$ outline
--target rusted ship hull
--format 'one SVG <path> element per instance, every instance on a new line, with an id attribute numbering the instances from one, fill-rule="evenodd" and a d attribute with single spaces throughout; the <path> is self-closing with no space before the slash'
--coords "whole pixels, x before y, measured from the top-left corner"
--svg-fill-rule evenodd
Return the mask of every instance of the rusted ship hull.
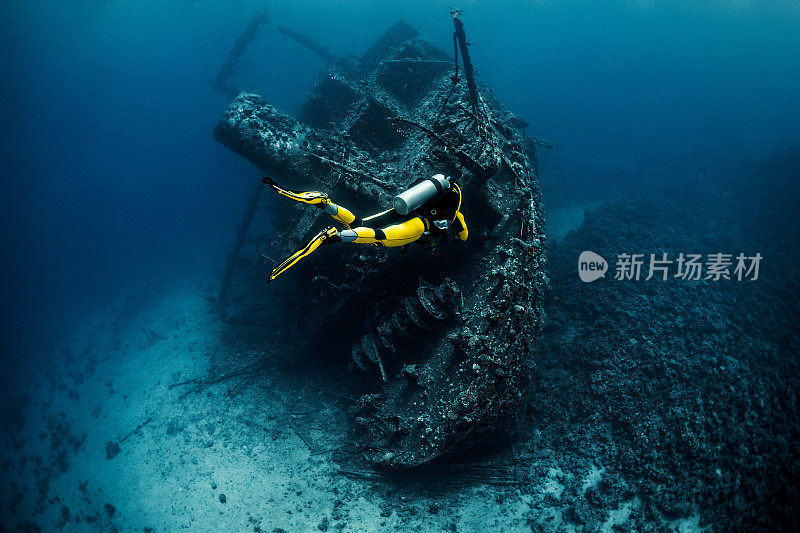
<path id="1" fill-rule="evenodd" d="M 242 93 L 230 104 L 214 133 L 218 141 L 243 156 L 290 188 L 322 190 L 363 217 L 388 207 L 392 197 L 417 178 L 442 173 L 457 178 L 463 189 L 463 208 L 471 233 L 467 243 L 443 242 L 433 250 L 413 244 L 408 252 L 357 245 L 329 246 L 305 260 L 273 284 L 272 306 L 294 322 L 283 325 L 314 332 L 293 346 L 297 351 L 324 350 L 324 357 L 340 358 L 343 369 L 350 357 L 373 383 L 374 393 L 363 395 L 353 414 L 362 431 L 365 454 L 372 462 L 396 468 L 422 465 L 452 451 L 473 445 L 512 426 L 535 354 L 534 344 L 542 324 L 542 295 L 546 281 L 543 256 L 544 240 L 538 185 L 514 117 L 465 71 L 455 78 L 453 56 L 417 38 L 414 30 L 399 22 L 356 63 L 331 67 L 297 118 L 282 113 L 254 94 Z M 275 200 L 274 247 L 260 252 L 275 259 L 293 252 L 329 221 L 317 210 Z M 301 299 L 280 295 L 303 294 Z"/>

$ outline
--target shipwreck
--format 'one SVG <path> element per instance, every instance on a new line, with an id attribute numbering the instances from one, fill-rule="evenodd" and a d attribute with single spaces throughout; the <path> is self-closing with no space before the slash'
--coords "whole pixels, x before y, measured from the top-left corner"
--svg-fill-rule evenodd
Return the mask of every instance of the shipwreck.
<path id="1" fill-rule="evenodd" d="M 275 346 L 339 362 L 342 370 L 362 373 L 365 386 L 351 415 L 367 460 L 391 468 L 419 466 L 477 445 L 513 427 L 522 400 L 543 320 L 543 294 L 546 283 L 543 222 L 534 150 L 538 141 L 525 135 L 526 123 L 506 109 L 476 78 L 460 12 L 453 12 L 453 50 L 445 51 L 420 38 L 416 30 L 402 21 L 395 24 L 358 58 L 340 56 L 303 34 L 283 26 L 275 29 L 325 58 L 327 66 L 297 117 L 272 107 L 260 95 L 236 91 L 234 79 L 238 58 L 268 19 L 259 13 L 243 33 L 212 85 L 233 98 L 214 131 L 214 138 L 286 186 L 298 190 L 319 190 L 364 216 L 389 207 L 393 197 L 416 179 L 441 173 L 456 178 L 463 188 L 463 208 L 471 235 L 465 243 L 441 242 L 434 247 L 411 245 L 405 254 L 396 249 L 356 245 L 340 245 L 323 248 L 269 286 L 266 281 L 270 268 L 330 222 L 319 211 L 261 194 L 264 186 L 258 181 L 239 230 L 218 302 L 224 321 L 258 323 L 274 328 Z"/>

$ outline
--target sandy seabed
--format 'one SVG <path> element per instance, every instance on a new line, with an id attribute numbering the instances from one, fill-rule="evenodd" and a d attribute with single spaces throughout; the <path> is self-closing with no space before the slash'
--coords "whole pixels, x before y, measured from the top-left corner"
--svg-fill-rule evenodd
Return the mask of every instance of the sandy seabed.
<path id="1" fill-rule="evenodd" d="M 15 391 L 3 391 L 2 441 L 2 529 L 12 531 L 383 531 L 616 531 L 642 526 L 682 531 L 705 530 L 698 503 L 713 486 L 694 483 L 693 472 L 671 472 L 697 453 L 698 472 L 728 480 L 737 473 L 717 468 L 729 456 L 707 439 L 716 433 L 687 433 L 676 447 L 666 437 L 648 449 L 632 431 L 672 431 L 674 412 L 686 413 L 674 391 L 666 403 L 640 383 L 652 372 L 654 384 L 671 372 L 674 354 L 655 361 L 655 347 L 685 334 L 669 324 L 646 330 L 592 329 L 597 320 L 588 315 L 572 281 L 553 280 L 555 307 L 535 373 L 526 418 L 517 435 L 495 455 L 461 457 L 461 464 L 391 477 L 344 460 L 352 445 L 346 363 L 324 365 L 292 359 L 290 347 L 271 347 L 266 329 L 231 328 L 219 321 L 214 302 L 220 276 L 211 268 L 190 278 L 183 274 L 135 287 L 103 308 L 83 313 L 35 349 Z M 566 237 L 568 246 L 550 250 L 556 267 L 571 268 L 576 246 L 594 242 L 593 232 L 615 212 L 634 220 L 641 211 L 610 208 L 591 226 L 567 233 L 583 220 L 570 205 L 562 217 L 556 212 L 552 219 L 570 225 L 550 230 Z M 611 309 L 597 302 L 598 311 L 626 317 L 643 299 L 627 287 L 608 285 L 604 290 Z M 667 306 L 673 286 L 651 286 L 652 297 Z M 702 387 L 702 375 L 687 373 L 695 387 Z M 695 389 L 686 388 L 686 403 L 693 406 Z M 600 333 L 610 335 L 604 344 L 591 345 Z M 646 401 L 672 411 L 648 410 Z M 635 368 L 644 356 L 653 359 L 640 369 Z M 738 378 L 723 367 L 718 376 Z"/>

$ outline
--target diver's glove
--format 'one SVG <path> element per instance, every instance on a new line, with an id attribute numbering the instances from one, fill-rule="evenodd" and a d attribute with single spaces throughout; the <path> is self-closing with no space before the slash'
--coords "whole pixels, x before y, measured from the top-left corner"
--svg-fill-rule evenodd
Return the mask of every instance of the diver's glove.
<path id="1" fill-rule="evenodd" d="M 338 230 L 334 227 L 328 227 L 317 234 L 302 248 L 295 252 L 273 269 L 268 279 L 268 283 L 293 266 L 303 258 L 309 255 L 320 246 L 337 242 L 341 242 L 341 238 L 338 234 Z"/>
<path id="2" fill-rule="evenodd" d="M 449 229 L 450 225 L 450 221 L 449 221 L 445 219 L 441 220 L 434 220 L 433 223 L 435 227 L 439 230 L 443 232 L 445 232 Z"/>

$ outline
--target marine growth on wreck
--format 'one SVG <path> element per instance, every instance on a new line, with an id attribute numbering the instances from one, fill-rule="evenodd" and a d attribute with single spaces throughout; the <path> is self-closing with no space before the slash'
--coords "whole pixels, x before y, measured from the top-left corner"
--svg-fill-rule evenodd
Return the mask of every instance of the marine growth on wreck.
<path id="1" fill-rule="evenodd" d="M 543 322 L 542 299 L 545 282 L 542 210 L 530 139 L 525 138 L 524 122 L 506 109 L 475 77 L 460 12 L 452 12 L 454 51 L 447 52 L 419 38 L 415 29 L 399 21 L 357 60 L 340 59 L 308 37 L 283 29 L 286 34 L 328 58 L 327 71 L 296 118 L 280 111 L 256 94 L 241 92 L 233 99 L 214 131 L 215 138 L 290 189 L 324 191 L 362 217 L 390 207 L 392 198 L 417 179 L 441 173 L 457 180 L 463 191 L 462 209 L 470 226 L 468 242 L 436 241 L 402 250 L 354 245 L 322 248 L 266 288 L 265 276 L 272 264 L 301 246 L 325 224 L 318 210 L 285 202 L 270 204 L 270 221 L 257 212 L 261 194 L 257 188 L 241 230 L 221 293 L 221 311 L 226 320 L 282 324 L 273 333 L 285 342 L 287 352 L 314 353 L 362 373 L 372 383 L 351 413 L 368 460 L 389 467 L 413 467 L 475 446 L 512 428 L 536 353 L 535 341 Z M 246 246 L 246 235 L 262 231 L 265 237 L 256 245 Z"/>

